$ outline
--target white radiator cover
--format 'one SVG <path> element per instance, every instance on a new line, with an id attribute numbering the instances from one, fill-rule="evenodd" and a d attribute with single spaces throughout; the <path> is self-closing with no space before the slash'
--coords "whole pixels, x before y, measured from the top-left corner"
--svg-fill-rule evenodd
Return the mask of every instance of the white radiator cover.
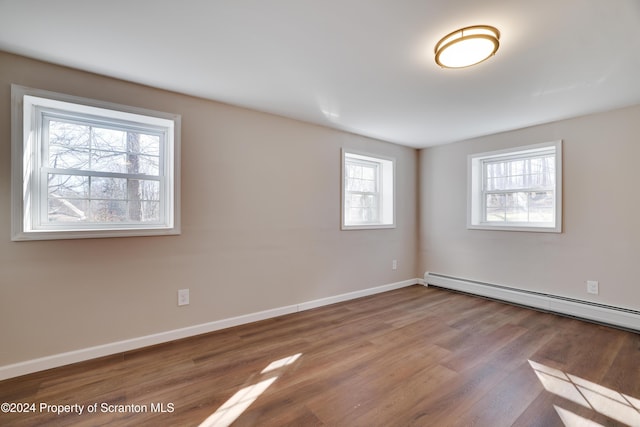
<path id="1" fill-rule="evenodd" d="M 640 312 L 638 311 L 553 295 L 517 289 L 505 286 L 458 278 L 431 272 L 426 272 L 424 276 L 424 282 L 426 286 L 431 285 L 459 291 L 547 311 L 570 316 L 640 332 Z"/>

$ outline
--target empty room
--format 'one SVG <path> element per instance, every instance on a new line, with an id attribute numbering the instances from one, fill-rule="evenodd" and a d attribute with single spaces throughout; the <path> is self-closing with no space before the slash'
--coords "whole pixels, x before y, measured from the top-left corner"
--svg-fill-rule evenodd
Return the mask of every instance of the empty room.
<path id="1" fill-rule="evenodd" d="M 640 287 L 636 268 L 640 263 L 640 167 L 640 3 L 636 0 L 479 1 L 465 0 L 380 1 L 55 0 L 0 0 L 0 425 L 15 426 L 557 426 L 640 426 Z"/>

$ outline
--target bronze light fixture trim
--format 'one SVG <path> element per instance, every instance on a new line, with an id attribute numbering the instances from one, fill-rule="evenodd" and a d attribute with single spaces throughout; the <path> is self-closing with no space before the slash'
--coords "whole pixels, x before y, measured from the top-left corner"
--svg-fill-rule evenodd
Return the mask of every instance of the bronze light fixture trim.
<path id="1" fill-rule="evenodd" d="M 500 31 L 494 27 L 486 25 L 476 25 L 462 28 L 450 33 L 441 39 L 436 45 L 434 50 L 435 54 L 435 62 L 443 68 L 465 68 L 482 62 L 494 55 L 499 47 Z"/>

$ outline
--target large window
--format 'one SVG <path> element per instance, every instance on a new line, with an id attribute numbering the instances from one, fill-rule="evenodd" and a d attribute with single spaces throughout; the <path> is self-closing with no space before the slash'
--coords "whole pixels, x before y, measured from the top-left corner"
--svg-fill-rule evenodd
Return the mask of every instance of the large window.
<path id="1" fill-rule="evenodd" d="M 178 178 L 179 116 L 98 102 L 14 85 L 12 89 L 13 107 L 13 192 L 12 239 L 18 240 L 174 234 L 179 232 L 178 209 Z"/>
<path id="2" fill-rule="evenodd" d="M 551 143 L 547 143 L 496 152 L 476 154 L 469 156 L 469 201 L 468 228 L 561 232 L 561 163 L 561 141 Z"/>
<path id="3" fill-rule="evenodd" d="M 375 157 L 347 151 L 343 151 L 343 160 L 342 229 L 387 228 L 395 227 L 394 212 L 394 159 Z"/>

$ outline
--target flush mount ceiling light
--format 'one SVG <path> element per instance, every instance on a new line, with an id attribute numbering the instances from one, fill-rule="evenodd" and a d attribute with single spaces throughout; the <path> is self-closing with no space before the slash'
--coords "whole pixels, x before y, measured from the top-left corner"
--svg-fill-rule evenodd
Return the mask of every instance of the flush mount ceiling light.
<path id="1" fill-rule="evenodd" d="M 480 25 L 463 28 L 455 31 L 442 38 L 435 46 L 435 62 L 442 67 L 449 68 L 462 68 L 477 64 L 487 59 L 498 51 L 500 32 L 492 26 Z"/>

